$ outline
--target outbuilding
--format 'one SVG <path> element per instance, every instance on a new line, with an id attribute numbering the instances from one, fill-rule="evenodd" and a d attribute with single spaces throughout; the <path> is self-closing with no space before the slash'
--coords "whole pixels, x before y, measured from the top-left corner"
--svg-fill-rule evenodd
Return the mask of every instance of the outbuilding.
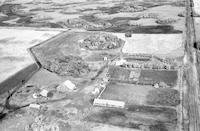
<path id="1" fill-rule="evenodd" d="M 76 85 L 69 80 L 67 80 L 62 83 L 62 84 L 57 87 L 57 90 L 61 92 L 65 92 L 69 90 L 75 90 L 76 89 Z"/>

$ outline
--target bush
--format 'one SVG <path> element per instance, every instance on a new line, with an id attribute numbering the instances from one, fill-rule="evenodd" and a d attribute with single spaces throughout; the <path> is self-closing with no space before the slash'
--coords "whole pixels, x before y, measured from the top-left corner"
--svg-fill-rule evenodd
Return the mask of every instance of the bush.
<path id="1" fill-rule="evenodd" d="M 180 17 L 185 17 L 185 12 L 182 12 L 177 15 Z"/>

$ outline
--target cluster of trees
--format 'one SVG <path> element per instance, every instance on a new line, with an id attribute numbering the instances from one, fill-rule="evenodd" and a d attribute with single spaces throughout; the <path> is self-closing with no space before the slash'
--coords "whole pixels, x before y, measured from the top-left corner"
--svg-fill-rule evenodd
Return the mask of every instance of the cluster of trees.
<path id="1" fill-rule="evenodd" d="M 138 12 L 146 10 L 148 8 L 141 6 L 135 5 L 129 6 L 128 5 L 124 6 L 121 10 L 120 8 L 120 12 Z"/>
<path id="2" fill-rule="evenodd" d="M 70 28 L 83 28 L 87 30 L 95 30 L 107 28 L 111 26 L 112 26 L 112 24 L 108 22 L 101 21 L 95 22 L 92 23 L 82 19 L 78 18 L 73 18 L 75 19 L 69 19 L 61 23 L 64 25 Z"/>
<path id="3" fill-rule="evenodd" d="M 158 14 L 156 13 L 145 13 L 140 15 L 137 17 L 142 18 L 150 18 L 157 19 L 158 18 Z"/>
<path id="4" fill-rule="evenodd" d="M 42 62 L 42 66 L 46 69 L 52 72 L 54 72 L 60 75 L 65 76 L 70 76 L 77 77 L 88 74 L 90 71 L 88 64 L 84 62 L 82 58 L 81 57 L 69 55 L 70 56 L 64 56 L 57 58 L 53 58 L 46 60 Z"/>
<path id="5" fill-rule="evenodd" d="M 123 40 L 118 38 L 118 37 L 108 34 L 102 33 L 97 33 L 99 34 L 94 34 L 85 39 L 84 40 L 80 45 L 82 47 L 92 50 L 100 50 L 113 49 L 118 48 L 124 43 L 126 42 L 124 41 Z"/>
<path id="6" fill-rule="evenodd" d="M 160 19 L 156 20 L 156 23 L 161 24 L 172 24 L 177 22 L 178 21 L 172 18 L 168 18 L 166 19 Z"/>
<path id="7" fill-rule="evenodd" d="M 130 68 L 137 68 L 152 69 L 163 69 L 170 70 L 171 68 L 171 70 L 175 69 L 175 67 L 170 65 L 158 64 L 145 63 L 141 64 L 137 63 L 128 64 L 130 63 L 121 65 L 121 67 Z"/>

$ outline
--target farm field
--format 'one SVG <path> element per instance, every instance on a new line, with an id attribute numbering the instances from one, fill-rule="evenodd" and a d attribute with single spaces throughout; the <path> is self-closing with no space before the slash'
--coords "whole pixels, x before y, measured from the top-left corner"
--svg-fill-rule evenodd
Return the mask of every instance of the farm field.
<path id="1" fill-rule="evenodd" d="M 122 50 L 123 53 L 134 54 L 150 54 L 158 56 L 166 57 L 170 57 L 174 58 L 178 57 L 183 56 L 184 52 L 184 48 L 183 43 L 182 34 L 135 34 L 130 38 L 128 38 Z"/>
<path id="2" fill-rule="evenodd" d="M 110 82 L 106 87 L 106 88 L 99 97 L 99 99 L 114 100 L 118 101 L 122 101 L 126 103 L 128 105 L 151 105 L 170 106 L 176 106 L 180 104 L 180 95 L 178 90 L 167 88 L 155 89 L 153 86 L 149 85 L 141 85 L 131 84 L 116 82 Z"/>
<path id="3" fill-rule="evenodd" d="M 111 78 L 112 79 L 121 80 L 128 81 L 129 80 L 129 76 L 131 71 L 123 68 L 115 67 L 111 66 L 111 68 L 110 66 L 108 71 Z"/>
<path id="4" fill-rule="evenodd" d="M 163 82 L 169 86 L 172 87 L 176 86 L 178 77 L 178 71 L 174 70 L 170 71 L 166 70 L 154 70 L 136 69 L 126 69 L 119 67 L 110 66 L 108 72 L 110 76 L 111 80 L 116 81 L 128 83 L 139 83 L 143 85 L 144 84 L 145 86 L 145 82 L 148 85 L 154 85 L 152 84 Z M 133 74 L 132 78 L 130 78 L 131 76 L 131 71 L 134 75 Z"/>
<path id="5" fill-rule="evenodd" d="M 103 99 L 113 100 L 124 101 L 128 104 L 138 105 L 142 105 L 146 104 L 146 97 L 149 91 L 153 90 L 154 88 L 151 86 L 144 86 L 131 84 L 119 83 L 112 82 L 108 84 L 105 90 L 102 94 L 100 98 Z"/>
<path id="6" fill-rule="evenodd" d="M 172 87 L 174 87 L 176 85 L 178 77 L 178 71 L 165 71 L 149 70 L 141 70 L 141 72 L 140 76 L 139 81 L 144 81 L 148 80 L 147 81 L 149 80 L 157 82 L 164 82 L 168 85 Z"/>
<path id="7" fill-rule="evenodd" d="M 148 130 L 153 131 L 157 130 L 162 131 L 173 131 L 176 127 L 176 122 L 177 124 L 176 118 L 177 114 L 175 110 L 170 108 L 155 107 L 141 106 L 130 106 L 125 110 L 104 108 L 99 108 L 92 110 L 90 114 L 85 118 L 85 120 L 91 122 L 95 122 L 103 124 L 113 125 L 116 126 L 116 125 L 122 128 L 128 128 L 134 131 L 139 131 Z"/>
<path id="8" fill-rule="evenodd" d="M 0 40 L 0 74 L 1 72 L 0 79 L 0 83 L 4 81 L 18 72 L 23 69 L 34 64 L 36 62 L 35 61 L 29 52 L 28 49 L 33 46 L 38 44 L 43 41 L 48 39 L 60 33 L 60 31 L 41 31 L 24 29 L 1 29 L 2 35 L 1 33 Z"/>

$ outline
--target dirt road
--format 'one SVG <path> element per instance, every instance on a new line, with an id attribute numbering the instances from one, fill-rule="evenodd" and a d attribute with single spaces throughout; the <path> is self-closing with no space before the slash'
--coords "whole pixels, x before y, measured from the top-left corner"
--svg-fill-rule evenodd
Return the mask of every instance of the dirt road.
<path id="1" fill-rule="evenodd" d="M 194 22 L 192 16 L 191 18 L 192 10 L 192 0 L 188 0 L 187 2 L 186 0 L 186 43 L 185 48 L 186 46 L 186 52 L 188 57 L 188 61 L 187 64 L 189 64 L 190 68 L 188 69 L 186 69 L 185 73 L 187 84 L 187 88 L 188 88 L 184 95 L 185 98 L 183 99 L 185 100 L 183 104 L 185 109 L 187 110 L 188 118 L 188 120 L 183 121 L 188 124 L 187 127 L 188 128 L 184 130 L 187 131 L 198 131 L 200 130 L 200 126 L 199 121 L 200 123 L 199 111 L 198 102 L 199 104 L 198 93 L 199 84 L 198 79 L 198 75 L 196 67 L 196 52 L 193 46 L 195 40 L 194 29 Z M 187 123 L 186 121 L 187 121 L 189 122 Z"/>

